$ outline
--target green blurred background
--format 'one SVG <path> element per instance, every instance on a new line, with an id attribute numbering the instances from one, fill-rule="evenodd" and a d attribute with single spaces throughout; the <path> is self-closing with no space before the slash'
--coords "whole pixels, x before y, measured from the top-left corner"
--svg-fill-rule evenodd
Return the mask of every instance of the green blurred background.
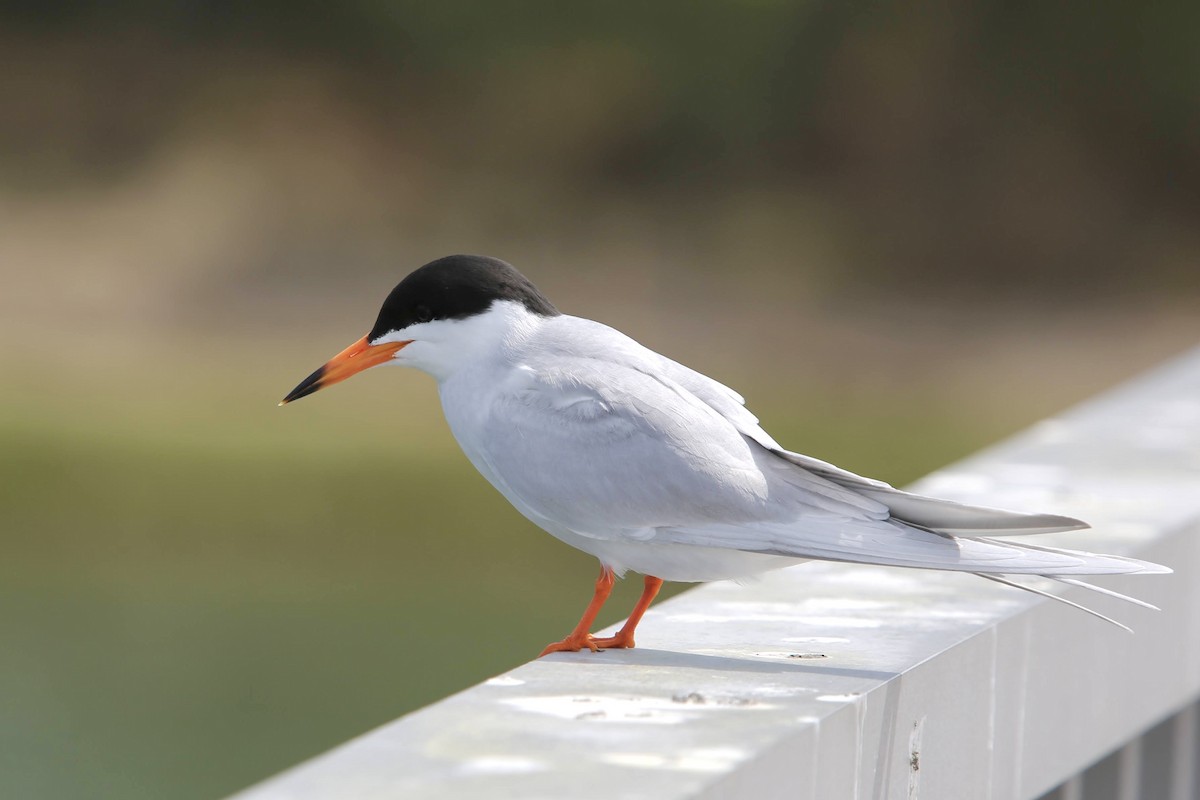
<path id="1" fill-rule="evenodd" d="M 0 797 L 217 798 L 387 720 L 526 660 L 570 628 L 588 597 L 596 564 L 525 523 L 465 462 L 442 422 L 432 381 L 417 373 L 381 369 L 282 410 L 274 403 L 302 377 L 369 328 L 382 297 L 408 270 L 448 252 L 484 252 L 516 263 L 567 312 L 601 319 L 741 390 L 772 432 L 790 447 L 902 484 L 1190 346 L 1200 317 L 1200 6 L 1194 3 L 874 2 L 437 3 L 417 2 L 118 2 L 0 4 L 0 553 Z M 618 620 L 641 583 L 627 580 L 602 621 Z"/>

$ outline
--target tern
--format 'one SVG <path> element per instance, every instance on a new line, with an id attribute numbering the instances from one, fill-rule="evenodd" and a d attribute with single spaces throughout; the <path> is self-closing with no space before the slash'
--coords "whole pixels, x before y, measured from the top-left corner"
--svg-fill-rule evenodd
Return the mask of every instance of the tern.
<path id="1" fill-rule="evenodd" d="M 379 364 L 402 365 L 424 371 L 436 380 L 447 424 L 470 462 L 522 515 L 555 537 L 599 559 L 601 567 L 591 601 L 573 632 L 541 653 L 634 647 L 635 628 L 665 581 L 699 582 L 744 578 L 811 559 L 967 572 L 1055 599 L 1125 627 L 1091 609 L 1038 588 L 1014 581 L 1012 576 L 1039 576 L 1083 587 L 1151 608 L 1147 603 L 1077 580 L 1076 575 L 1171 572 L 1167 567 L 1133 559 L 1024 543 L 1002 538 L 1089 528 L 1073 517 L 979 507 L 910 493 L 784 448 L 761 427 L 738 393 L 598 322 L 561 313 L 526 277 L 504 261 L 484 256 L 454 255 L 433 261 L 408 275 L 387 296 L 370 331 L 306 378 L 281 401 L 282 406 Z M 590 630 L 616 579 L 630 569 L 645 576 L 643 593 L 624 625 L 611 637 L 594 637 Z"/>

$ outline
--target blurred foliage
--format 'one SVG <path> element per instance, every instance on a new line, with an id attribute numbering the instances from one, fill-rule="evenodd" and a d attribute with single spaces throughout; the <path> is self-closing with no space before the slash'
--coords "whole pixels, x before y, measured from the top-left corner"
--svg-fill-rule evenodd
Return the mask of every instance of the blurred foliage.
<path id="1" fill-rule="evenodd" d="M 569 195 L 611 194 L 702 206 L 751 187 L 816 194 L 833 207 L 838 242 L 853 266 L 841 282 L 932 293 L 1110 294 L 1114 292 L 1200 289 L 1195 219 L 1200 211 L 1200 6 L 1180 0 L 1158 3 L 1041 3 L 994 0 L 913 6 L 894 2 L 622 2 L 605 4 L 360 2 L 327 4 L 299 3 L 168 2 L 6 4 L 3 8 L 9 93 L 3 98 L 5 181 L 38 182 L 132 166 L 194 124 L 270 100 L 278 85 L 257 83 L 266 74 L 289 71 L 301 81 L 326 81 L 356 126 L 373 129 L 418 164 L 441 165 L 471 185 L 475 209 L 493 207 L 523 185 L 517 204 L 535 214 Z M 446 178 L 409 165 L 398 176 L 421 195 L 444 203 Z"/>

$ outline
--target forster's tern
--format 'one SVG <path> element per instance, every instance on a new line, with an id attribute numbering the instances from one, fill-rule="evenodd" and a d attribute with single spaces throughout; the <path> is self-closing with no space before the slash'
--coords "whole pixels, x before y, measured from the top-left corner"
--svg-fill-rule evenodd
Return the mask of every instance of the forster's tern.
<path id="1" fill-rule="evenodd" d="M 435 377 L 447 423 L 469 460 L 524 516 L 557 538 L 598 558 L 602 566 L 592 600 L 574 631 L 542 652 L 634 647 L 634 630 L 664 580 L 695 582 L 744 577 L 812 559 L 969 572 L 1041 594 L 1041 590 L 1012 582 L 1011 575 L 1035 575 L 1116 594 L 1078 581 L 1076 575 L 1170 572 L 1166 567 L 1133 559 L 1052 548 L 995 538 L 1081 529 L 1088 524 L 1069 517 L 983 508 L 912 494 L 784 448 L 762 429 L 736 392 L 600 323 L 563 314 L 511 265 L 491 257 L 456 255 L 433 261 L 407 276 L 386 298 L 371 331 L 305 379 L 282 402 L 294 401 L 376 364 L 413 366 Z M 646 575 L 643 594 L 623 627 L 613 637 L 594 638 L 589 631 L 617 576 L 628 570 Z"/>

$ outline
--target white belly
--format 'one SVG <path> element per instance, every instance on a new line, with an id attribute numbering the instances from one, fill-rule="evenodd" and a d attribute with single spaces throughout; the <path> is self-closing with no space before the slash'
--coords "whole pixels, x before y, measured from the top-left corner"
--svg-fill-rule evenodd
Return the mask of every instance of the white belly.
<path id="1" fill-rule="evenodd" d="M 660 544 L 632 541 L 602 540 L 573 535 L 564 536 L 549 530 L 557 538 L 595 556 L 619 576 L 628 570 L 670 581 L 693 582 L 747 578 L 771 570 L 802 563 L 804 559 L 753 553 L 727 549 L 678 544 Z"/>

